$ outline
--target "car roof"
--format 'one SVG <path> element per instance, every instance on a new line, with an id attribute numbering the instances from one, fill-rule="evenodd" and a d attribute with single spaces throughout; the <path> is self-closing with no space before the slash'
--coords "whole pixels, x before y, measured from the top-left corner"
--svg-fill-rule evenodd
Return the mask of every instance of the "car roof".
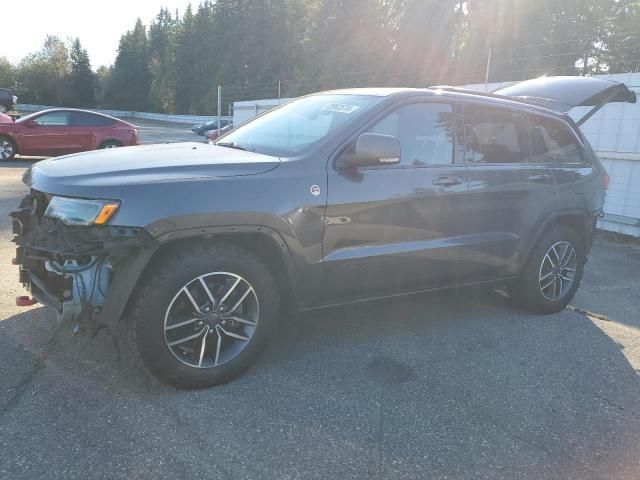
<path id="1" fill-rule="evenodd" d="M 566 114 L 546 107 L 529 103 L 515 98 L 456 87 L 446 86 L 435 86 L 437 87 L 419 88 L 358 88 L 342 89 L 319 92 L 315 95 L 362 95 L 384 97 L 407 97 L 424 95 L 425 96 L 440 96 L 458 98 L 463 99 L 476 100 L 486 104 L 492 104 L 502 105 L 507 107 L 518 108 L 545 114 L 550 114 L 565 119 L 568 117 Z"/>
<path id="2" fill-rule="evenodd" d="M 89 110 L 72 108 L 50 108 L 52 109 L 47 109 L 36 112 L 30 115 L 41 114 L 55 112 L 74 112 L 85 113 L 102 117 L 108 118 L 118 122 L 127 124 L 130 123 L 121 119 L 102 113 Z"/>

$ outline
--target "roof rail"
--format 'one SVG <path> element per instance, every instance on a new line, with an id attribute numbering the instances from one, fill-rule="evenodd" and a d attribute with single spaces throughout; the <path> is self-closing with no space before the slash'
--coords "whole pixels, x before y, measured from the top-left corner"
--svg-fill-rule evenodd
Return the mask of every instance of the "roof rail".
<path id="1" fill-rule="evenodd" d="M 478 96 L 481 97 L 492 98 L 514 102 L 526 105 L 541 107 L 555 111 L 559 111 L 550 104 L 551 100 L 546 100 L 542 103 L 539 98 L 527 97 L 515 97 L 497 94 L 489 92 L 485 92 L 463 88 L 452 86 L 448 86 L 436 86 L 428 87 L 429 89 L 440 90 L 448 92 L 460 93 Z"/>
<path id="2" fill-rule="evenodd" d="M 484 92 L 460 87 L 445 85 L 437 85 L 428 87 L 430 89 L 461 93 L 473 95 L 489 97 L 494 98 L 514 100 L 514 98 L 496 94 L 489 92 Z"/>

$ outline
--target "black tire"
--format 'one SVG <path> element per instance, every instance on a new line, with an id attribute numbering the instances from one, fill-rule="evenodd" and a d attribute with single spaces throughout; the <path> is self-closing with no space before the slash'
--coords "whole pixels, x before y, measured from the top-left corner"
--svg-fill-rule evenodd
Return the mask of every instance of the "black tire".
<path id="1" fill-rule="evenodd" d="M 17 152 L 17 147 L 15 143 L 11 138 L 4 136 L 0 136 L 0 162 L 5 161 L 9 161 L 13 160 Z"/>
<path id="2" fill-rule="evenodd" d="M 276 282 L 270 271 L 258 257 L 243 248 L 227 243 L 215 243 L 210 245 L 200 244 L 184 246 L 164 256 L 162 263 L 154 267 L 152 273 L 146 277 L 145 283 L 135 301 L 132 311 L 132 325 L 133 343 L 144 365 L 159 380 L 179 388 L 203 388 L 225 383 L 242 373 L 252 365 L 266 346 L 278 322 L 280 297 Z M 259 306 L 259 315 L 253 335 L 236 356 L 219 365 L 202 368 L 185 364 L 171 351 L 166 340 L 165 315 L 184 285 L 197 278 L 212 272 L 229 272 L 243 278 L 253 287 Z"/>
<path id="3" fill-rule="evenodd" d="M 510 295 L 517 305 L 531 312 L 545 315 L 562 311 L 573 298 L 580 284 L 585 263 L 584 248 L 581 238 L 575 230 L 565 225 L 552 225 L 540 238 L 534 248 L 520 278 L 509 289 Z M 567 242 L 575 251 L 575 263 L 572 282 L 561 295 L 562 286 L 556 291 L 554 286 L 543 291 L 542 287 L 548 283 L 547 279 L 543 280 L 543 262 L 547 262 L 544 258 L 554 245 L 564 245 Z M 551 270 L 548 263 L 546 263 L 547 268 Z M 553 288 L 553 294 L 550 294 L 551 288 Z"/>
<path id="4" fill-rule="evenodd" d="M 120 142 L 113 140 L 109 140 L 104 142 L 100 145 L 99 149 L 103 149 L 116 148 L 122 147 L 122 145 Z"/>

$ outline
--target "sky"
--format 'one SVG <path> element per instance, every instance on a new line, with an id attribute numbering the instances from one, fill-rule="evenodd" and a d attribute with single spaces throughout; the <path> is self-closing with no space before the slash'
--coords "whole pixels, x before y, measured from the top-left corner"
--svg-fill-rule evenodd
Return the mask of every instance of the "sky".
<path id="1" fill-rule="evenodd" d="M 0 57 L 6 57 L 12 62 L 16 63 L 25 56 L 40 49 L 47 34 L 56 35 L 63 39 L 79 37 L 83 46 L 88 50 L 93 68 L 113 63 L 117 52 L 118 43 L 121 35 L 134 26 L 136 20 L 139 16 L 145 25 L 149 24 L 162 7 L 167 7 L 173 12 L 177 7 L 181 14 L 190 2 L 196 7 L 200 0 L 122 0 L 3 0 L 3 10 L 10 11 L 11 21 L 2 22 L 0 49 Z"/>

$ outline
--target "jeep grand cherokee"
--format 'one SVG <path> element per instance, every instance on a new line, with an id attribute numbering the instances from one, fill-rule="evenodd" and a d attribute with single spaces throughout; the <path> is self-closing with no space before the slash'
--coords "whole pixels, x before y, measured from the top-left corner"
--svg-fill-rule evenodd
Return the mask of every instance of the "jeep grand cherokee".
<path id="1" fill-rule="evenodd" d="M 19 302 L 38 301 L 54 308 L 63 319 L 108 324 L 128 320 L 136 347 L 145 365 L 159 379 L 180 387 L 205 387 L 230 380 L 253 363 L 286 313 L 370 299 L 475 284 L 506 285 L 514 301 L 532 311 L 547 314 L 564 309 L 579 287 L 597 218 L 603 210 L 607 173 L 577 126 L 607 102 L 635 102 L 635 94 L 619 83 L 592 78 L 554 77 L 522 82 L 490 95 L 444 87 L 425 89 L 363 89 L 326 92 L 303 97 L 256 118 L 221 137 L 215 144 L 189 143 L 124 148 L 42 161 L 29 168 L 23 179 L 30 190 L 13 216 L 20 279 L 36 300 L 24 296 Z M 566 113 L 576 105 L 590 108 L 577 124 Z"/>

